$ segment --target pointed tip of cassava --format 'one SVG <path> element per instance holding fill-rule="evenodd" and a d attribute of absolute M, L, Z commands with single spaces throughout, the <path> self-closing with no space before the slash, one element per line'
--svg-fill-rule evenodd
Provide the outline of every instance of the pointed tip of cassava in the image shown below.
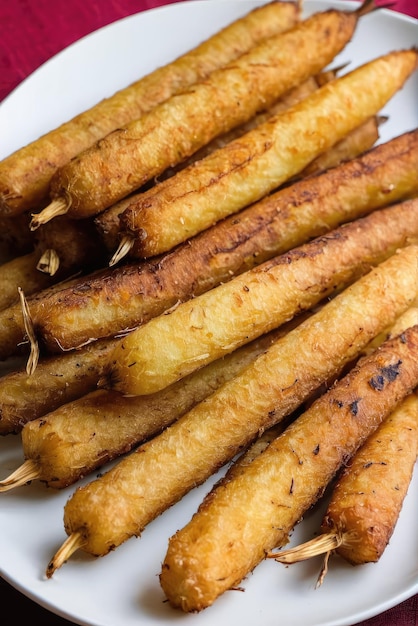
<path fill-rule="evenodd" d="M 29 226 L 31 231 L 37 230 L 41 225 L 45 224 L 51 220 L 55 217 L 66 214 L 70 207 L 68 200 L 64 198 L 59 197 L 54 200 L 38 214 L 32 214 L 32 218 Z"/>
<path fill-rule="evenodd" d="M 115 265 L 121 261 L 124 257 L 128 255 L 134 244 L 134 239 L 129 236 L 124 236 L 121 241 L 116 251 L 109 262 L 109 266 L 111 267 Z"/>
<path fill-rule="evenodd" d="M 312 558 L 327 553 L 336 549 L 344 542 L 344 534 L 336 532 L 334 533 L 325 533 L 318 536 L 311 540 L 287 550 L 267 553 L 266 558 L 273 559 L 280 563 L 291 564 Z"/>
<path fill-rule="evenodd" d="M 32 459 L 28 459 L 16 470 L 5 479 L 0 482 L 0 493 L 5 492 L 24 485 L 34 480 L 39 478 L 39 467 Z"/>
<path fill-rule="evenodd" d="M 23 290 L 19 287 L 18 290 L 22 312 L 25 330 L 27 336 L 30 344 L 30 353 L 26 367 L 26 371 L 28 375 L 32 375 L 36 369 L 40 353 L 33 323 L 28 304 Z"/>
<path fill-rule="evenodd" d="M 68 537 L 55 554 L 49 563 L 46 569 L 45 574 L 47 578 L 51 578 L 54 574 L 56 570 L 60 568 L 76 551 L 83 547 L 84 543 L 82 533 L 76 532 L 68 536 Z"/>
<path fill-rule="evenodd" d="M 60 259 L 58 253 L 53 249 L 48 249 L 44 251 L 39 260 L 36 267 L 38 271 L 53 276 L 57 273 L 60 265 Z"/>

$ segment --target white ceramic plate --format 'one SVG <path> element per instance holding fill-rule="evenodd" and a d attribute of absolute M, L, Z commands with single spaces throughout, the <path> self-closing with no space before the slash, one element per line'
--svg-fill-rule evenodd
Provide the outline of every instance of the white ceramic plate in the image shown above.
<path fill-rule="evenodd" d="M 314 590 L 320 562 L 316 561 L 287 568 L 272 561 L 262 563 L 243 583 L 244 591 L 228 591 L 212 607 L 197 615 L 184 615 L 169 608 L 159 587 L 158 576 L 169 537 L 188 521 L 214 480 L 210 480 L 150 525 L 139 539 L 132 539 L 104 558 L 93 560 L 78 552 L 49 581 L 44 578 L 44 570 L 50 558 L 66 537 L 62 525 L 63 507 L 73 488 L 58 493 L 36 484 L 0 496 L 0 574 L 24 594 L 55 613 L 79 624 L 91 626 L 167 626 L 186 622 L 191 626 L 211 626 L 215 623 L 272 626 L 280 623 L 289 626 L 340 626 L 353 624 L 386 610 L 418 592 L 418 536 L 416 524 L 418 517 L 418 476 L 415 476 L 391 542 L 379 563 L 354 568 L 335 557 L 323 586 Z M 213 32 L 253 7 L 257 2 L 242 0 L 204 0 L 175 4 L 126 18 L 83 39 L 49 61 L 16 89 L 0 106 L 0 159 L 4 156 L 149 71 L 185 51 Z M 418 21 L 383 9 L 362 19 L 352 42 L 335 61 L 335 66 L 348 61 L 353 67 L 391 50 L 417 45 Z M 418 126 L 418 76 L 414 76 L 383 111 L 390 119 L 381 129 L 381 141 Z M 5 477 L 22 462 L 18 437 L 0 439 L 0 477 Z M 320 507 L 307 516 L 294 532 L 292 544 L 312 537 L 318 527 L 322 512 Z M 352 9 L 354 3 L 305 0 L 305 14 L 335 6 Z"/>

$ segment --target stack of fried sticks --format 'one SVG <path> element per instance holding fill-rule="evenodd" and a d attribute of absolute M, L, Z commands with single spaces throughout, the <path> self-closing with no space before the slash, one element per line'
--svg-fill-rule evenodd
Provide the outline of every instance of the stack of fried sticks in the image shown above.
<path fill-rule="evenodd" d="M 0 377 L 0 434 L 21 436 L 25 463 L 0 483 L 3 492 L 37 479 L 56 489 L 70 486 L 106 463 L 123 456 L 113 469 L 76 490 L 65 506 L 64 523 L 68 538 L 47 565 L 48 577 L 78 549 L 100 557 L 143 530 L 148 523 L 241 452 L 246 451 L 208 495 L 188 525 L 171 538 L 159 578 L 170 604 L 185 611 L 201 611 L 244 578 L 264 558 L 299 559 L 273 550 L 284 546 L 293 527 L 316 501 L 337 474 L 387 424 L 410 455 L 389 455 L 381 464 L 397 473 L 396 505 L 379 512 L 385 532 L 366 550 L 367 521 L 346 513 L 327 516 L 323 526 L 336 532 L 323 544 L 356 563 L 379 559 L 393 532 L 417 455 L 418 315 L 418 130 L 412 130 L 377 146 L 382 109 L 417 69 L 417 50 L 394 51 L 347 72 L 325 69 L 352 38 L 362 15 L 375 9 L 370 1 L 354 12 L 331 10 L 302 19 L 298 4 L 278 1 L 255 9 L 177 60 L 161 68 L 0 162 L 0 205 L 4 246 L 12 242 L 16 255 L 1 266 L 0 358 L 27 357 L 26 366 Z"/>

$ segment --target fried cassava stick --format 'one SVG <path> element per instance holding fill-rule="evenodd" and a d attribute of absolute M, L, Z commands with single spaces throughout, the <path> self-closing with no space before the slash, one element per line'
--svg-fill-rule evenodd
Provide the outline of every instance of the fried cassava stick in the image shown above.
<path fill-rule="evenodd" d="M 150 257 L 170 249 L 227 216 L 258 200 L 298 173 L 314 159 L 363 122 L 377 113 L 402 86 L 417 67 L 418 50 L 394 51 L 373 60 L 325 85 L 288 110 L 272 118 L 245 135 L 147 191 L 120 215 L 121 233 L 126 235 L 120 246 L 131 250 L 130 254 L 139 257 Z"/>
<path fill-rule="evenodd" d="M 418 130 L 401 135 L 377 147 L 361 157 L 314 178 L 301 182 L 270 196 L 236 215 L 227 218 L 175 250 L 157 259 L 107 270 L 79 282 L 78 286 L 50 295 L 44 302 L 30 308 L 37 327 L 37 334 L 50 352 L 79 346 L 93 339 L 112 335 L 140 325 L 178 303 L 200 294 L 259 264 L 341 224 L 418 191 Z"/>
<path fill-rule="evenodd" d="M 109 352 L 114 342 L 105 340 L 87 346 L 79 350 L 66 353 L 58 356 L 41 359 L 34 373 L 29 376 L 23 367 L 0 378 L 0 435 L 19 433 L 27 422 L 44 416 L 48 413 L 56 413 L 63 417 L 69 412 L 72 421 L 85 420 L 78 409 L 79 403 L 74 400 L 94 391 L 104 372 Z M 386 339 L 401 332 L 404 328 L 418 323 L 418 300 L 392 325 L 373 340 L 367 350 L 374 349 Z M 106 394 L 103 390 L 96 396 L 102 398 L 96 403 L 93 395 L 91 402 L 97 406 L 103 401 L 103 406 L 110 407 L 110 402 L 106 398 Z M 298 317 L 271 334 L 286 332 L 292 325 L 300 322 L 301 316 Z M 120 410 L 125 401 L 125 397 L 110 391 L 107 398 L 117 398 Z M 262 337 L 248 346 L 249 351 L 258 341 L 263 342 L 270 339 Z M 135 399 L 127 399 L 127 406 L 135 406 Z M 67 408 L 59 411 L 55 410 L 67 403 Z M 142 402 L 146 404 L 149 400 L 139 400 L 139 406 Z M 90 406 L 90 400 L 86 399 L 86 405 Z M 48 422 L 56 419 L 50 416 Z M 85 400 L 80 400 L 81 408 Z M 239 350 L 245 353 L 246 347 Z M 156 394 L 151 397 L 160 398 Z M 67 432 L 73 431 L 72 426 Z M 140 395 L 138 398 L 148 398 Z M 57 420 L 60 424 L 60 416 Z"/>
<path fill-rule="evenodd" d="M 81 349 L 56 356 L 41 359 L 33 373 L 29 375 L 24 367 L 14 370 L 0 378 L 0 435 L 6 435 L 20 432 L 26 423 L 54 410 L 63 404 L 74 400 L 95 389 L 104 372 L 113 343 L 110 339 L 96 342 Z"/>
<path fill-rule="evenodd" d="M 315 76 L 310 78 L 289 91 L 267 111 L 259 114 L 243 125 L 215 139 L 196 153 L 189 159 L 174 168 L 170 168 L 158 177 L 160 180 L 174 174 L 177 168 L 185 167 L 187 163 L 197 159 L 223 145 L 233 138 L 242 134 L 263 121 L 276 112 L 290 106 L 318 88 L 318 83 Z M 106 246 L 108 251 L 114 251 L 119 244 L 119 215 L 131 200 L 124 199 L 103 212 L 96 218 L 95 225 L 100 235 L 101 242 Z M 371 147 L 378 137 L 379 120 L 368 120 L 368 126 L 363 129 L 358 129 L 356 134 L 361 135 L 361 142 L 356 141 L 354 136 L 348 141 L 351 152 L 351 157 L 357 156 L 362 151 L 366 150 L 366 146 Z M 47 226 L 60 220 L 55 218 L 36 231 L 43 230 Z M 109 265 L 114 265 L 116 261 L 112 259 Z M 330 80 L 333 72 L 327 72 L 326 75 L 330 74 Z M 128 198 L 134 198 L 133 193 Z M 336 153 L 337 159 L 341 156 Z M 363 143 L 364 149 L 360 150 Z M 358 151 L 354 152 L 358 147 Z"/>
<path fill-rule="evenodd" d="M 346 285 L 404 244 L 418 235 L 418 202 L 413 212 L 409 205 L 402 204 L 386 208 L 338 228 L 304 245 L 276 257 L 193 299 L 183 303 L 168 313 L 157 317 L 120 339 L 110 357 L 108 378 L 110 387 L 129 395 L 152 393 L 256 337 L 280 325 L 297 313 L 313 306 L 330 294 Z"/>
<path fill-rule="evenodd" d="M 355 505 L 356 495 L 356 486 L 368 490 L 367 511 L 370 516 L 367 520 L 359 515 L 356 531 L 360 541 L 343 543 L 336 551 L 352 564 L 358 564 L 378 561 L 386 548 L 393 533 L 412 475 L 418 452 L 418 398 L 415 390 L 382 425 L 372 442 L 368 442 L 366 447 L 358 452 L 339 480 L 332 496 L 332 503 L 329 507 L 321 529 L 330 532 L 333 525 L 342 520 L 338 513 L 344 507 L 347 524 L 353 525 L 354 521 L 349 520 L 350 512 L 356 517 Z M 353 492 L 348 494 L 349 484 Z M 377 492 L 382 488 L 381 497 Z M 354 476 L 357 472 L 358 483 Z M 349 502 L 350 498 L 352 503 L 351 508 Z M 361 469 L 366 470 L 364 475 Z"/>
<path fill-rule="evenodd" d="M 47 202 L 50 180 L 55 171 L 84 149 L 117 128 L 137 118 L 171 96 L 210 74 L 214 70 L 233 60 L 261 41 L 291 27 L 296 23 L 299 13 L 299 5 L 289 2 L 271 2 L 252 11 L 223 29 L 192 50 L 170 63 L 157 69 L 126 88 L 103 100 L 88 110 L 4 159 L 0 164 L 0 205 L 2 213 L 15 214 L 40 207 Z"/>
<path fill-rule="evenodd" d="M 330 10 L 309 17 L 284 33 L 271 37 L 229 64 L 213 72 L 205 79 L 171 98 L 130 124 L 115 131 L 59 169 L 51 181 L 51 204 L 33 218 L 32 229 L 58 214 L 66 212 L 73 217 L 81 218 L 98 214 L 171 166 L 182 161 L 217 136 L 242 123 L 271 104 L 292 87 L 323 69 L 350 40 L 356 27 L 361 10 L 349 12 Z"/>
<path fill-rule="evenodd" d="M 195 612 L 207 608 L 223 593 L 237 585 L 265 556 L 266 552 L 287 542 L 289 533 L 302 516 L 319 498 L 338 470 L 376 428 L 414 388 L 418 382 L 418 326 L 413 326 L 396 338 L 385 343 L 374 353 L 360 361 L 351 371 L 290 425 L 268 448 L 235 478 L 216 489 L 202 505 L 188 524 L 171 537 L 160 575 L 161 584 L 170 604 L 187 612 Z"/>
<path fill-rule="evenodd" d="M 5 360 L 10 357 L 27 353 L 28 339 L 25 323 L 25 316 L 23 312 L 22 302 L 11 305 L 4 309 L 0 309 L 0 360 Z M 79 283 L 77 279 L 70 279 L 54 284 L 45 289 L 35 293 L 29 297 L 31 304 L 35 309 L 37 304 L 44 303 L 55 291 L 59 291 L 63 288 L 74 286 Z"/>
<path fill-rule="evenodd" d="M 261 338 L 204 368 L 156 394 L 132 398 L 122 397 L 116 392 L 96 390 L 77 400 L 63 405 L 54 411 L 26 424 L 21 431 L 22 444 L 25 461 L 12 475 L 0 482 L 0 491 L 6 491 L 37 479 L 54 488 L 63 488 L 75 482 L 107 462 L 127 452 L 145 440 L 157 434 L 218 388 L 224 382 L 238 374 L 260 354 L 266 350 L 273 341 L 286 332 L 284 328 Z"/>
<path fill-rule="evenodd" d="M 298 102 L 317 89 L 321 85 L 334 78 L 339 70 L 330 70 L 310 77 L 284 94 L 268 109 L 256 115 L 245 123 L 232 129 L 226 133 L 217 137 L 197 151 L 192 156 L 173 167 L 169 167 L 153 182 L 159 182 L 168 178 L 189 165 L 218 149 L 256 127 L 277 113 L 281 112 Z M 100 213 L 95 219 L 95 223 L 103 241 L 109 250 L 113 252 L 119 245 L 119 215 L 145 190 L 143 189 L 138 192 L 132 194 Z M 367 147 L 370 148 L 377 139 L 378 129 L 367 131 L 370 142 Z M 354 158 L 367 149 L 366 147 L 360 152 L 353 153 L 347 158 Z M 110 265 L 114 265 L 120 259 L 116 256 L 110 260 Z M 378 123 L 376 118 L 376 127 Z"/>
<path fill-rule="evenodd" d="M 322 533 L 310 541 L 287 550 L 269 553 L 267 556 L 285 564 L 295 563 L 325 553 L 325 560 L 318 579 L 318 585 L 322 584 L 328 568 L 328 559 L 331 553 L 337 553 L 353 565 L 375 562 L 379 560 L 386 548 L 394 531 L 412 476 L 418 453 L 418 396 L 412 392 L 395 410 L 367 439 L 346 466 L 333 489 L 321 527 Z"/>
<path fill-rule="evenodd" d="M 324 153 L 319 156 L 298 174 L 295 178 L 298 179 L 324 171 L 330 167 L 334 167 L 343 161 L 354 158 L 372 147 L 379 137 L 379 126 L 386 121 L 385 117 L 373 116 L 349 133 Z M 188 165 L 206 156 L 215 150 L 225 146 L 229 142 L 251 130 L 274 115 L 284 111 L 305 98 L 319 87 L 319 76 L 311 78 L 291 90 L 266 112 L 255 117 L 247 124 L 232 131 L 226 135 L 219 137 L 196 153 L 192 157 L 175 168 L 170 169 L 158 177 L 158 182 L 175 174 L 177 170 L 183 169 Z M 97 225 L 102 220 L 100 215 L 96 220 Z M 311 88 L 311 80 L 315 87 Z M 334 78 L 338 75 L 336 71 Z"/>
<path fill-rule="evenodd" d="M 141 446 L 99 479 L 77 490 L 65 506 L 64 523 L 68 538 L 52 559 L 47 572 L 48 577 L 68 559 L 75 550 L 81 549 L 94 555 L 104 555 L 132 536 L 139 535 L 146 525 L 191 489 L 201 483 L 266 429 L 278 423 L 293 411 L 320 385 L 338 372 L 366 346 L 372 338 L 395 320 L 417 296 L 418 278 L 417 260 L 418 248 L 411 245 L 384 262 L 277 341 L 241 373 L 226 383 L 150 442 Z"/>

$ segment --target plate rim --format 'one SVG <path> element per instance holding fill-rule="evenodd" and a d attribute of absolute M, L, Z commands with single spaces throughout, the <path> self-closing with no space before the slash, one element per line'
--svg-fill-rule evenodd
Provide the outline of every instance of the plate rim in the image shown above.
<path fill-rule="evenodd" d="M 125 23 L 134 19 L 141 21 L 141 17 L 148 13 L 175 12 L 181 7 L 189 4 L 200 5 L 207 4 L 209 0 L 185 0 L 172 4 L 167 4 L 144 10 L 138 13 L 123 18 L 100 28 L 82 37 L 52 57 L 23 80 L 0 104 L 0 120 L 4 111 L 14 99 L 19 98 L 29 82 L 33 81 L 52 63 L 59 63 L 62 57 L 71 54 L 73 50 L 80 46 L 88 45 L 98 36 L 104 36 L 118 24 Z M 380 604 L 377 611 L 372 607 L 365 611 L 359 612 L 347 618 L 331 621 L 321 622 L 321 626 L 345 626 L 374 616 L 383 612 L 418 593 L 418 575 L 417 580 L 411 583 L 410 587 L 398 593 Z M 35 602 L 55 614 L 74 622 L 74 615 L 54 604 L 53 600 L 47 600 L 36 592 L 21 584 L 15 576 L 11 576 L 4 568 L 0 558 L 1 576 L 16 589 Z M 327 2 L 323 0 L 305 0 L 306 6 L 324 5 L 342 7 L 352 7 L 361 3 L 350 0 L 331 0 Z M 396 19 L 418 26 L 418 19 L 385 9 L 381 9 Z M 85 621 L 78 618 L 76 622 L 83 626 L 96 626 L 100 623 L 91 620 Z M 230 2 L 236 4 L 243 3 L 243 0 L 210 0 L 221 5 Z M 246 0 L 247 4 L 264 4 L 263 0 Z M 356 622 L 351 622 L 354 618 Z M 146 541 L 146 538 L 140 540 Z"/>

